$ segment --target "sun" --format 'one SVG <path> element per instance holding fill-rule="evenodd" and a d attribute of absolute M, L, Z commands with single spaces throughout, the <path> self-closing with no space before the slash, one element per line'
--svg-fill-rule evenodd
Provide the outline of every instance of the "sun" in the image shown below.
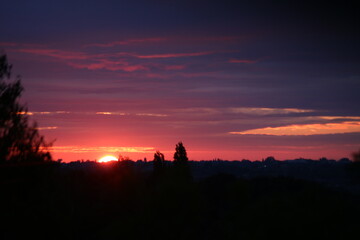
<path fill-rule="evenodd" d="M 118 157 L 117 159 L 115 156 L 111 155 L 107 155 L 103 157 L 98 160 L 99 163 L 103 163 L 113 161 L 118 161 Z"/>

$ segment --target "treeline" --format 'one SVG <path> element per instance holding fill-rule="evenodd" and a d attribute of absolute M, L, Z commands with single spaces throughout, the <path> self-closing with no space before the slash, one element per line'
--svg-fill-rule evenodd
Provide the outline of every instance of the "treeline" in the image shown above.
<path fill-rule="evenodd" d="M 88 163 L 86 168 L 72 168 L 68 165 L 54 164 L 0 166 L 0 182 L 1 196 L 0 201 L 1 239 L 41 238 L 54 239 L 220 239 L 270 239 L 274 238 L 301 239 L 309 238 L 328 239 L 350 239 L 358 234 L 359 196 L 341 191 L 332 190 L 317 183 L 285 177 L 259 177 L 251 179 L 238 178 L 229 174 L 215 174 L 197 181 L 191 178 L 183 168 L 176 165 L 166 166 L 160 173 L 138 171 L 134 162 L 124 161 L 107 164 Z"/>

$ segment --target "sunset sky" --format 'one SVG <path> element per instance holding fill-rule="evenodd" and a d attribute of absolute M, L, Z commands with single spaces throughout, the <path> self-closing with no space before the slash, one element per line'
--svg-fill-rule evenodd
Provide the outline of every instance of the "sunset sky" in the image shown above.
<path fill-rule="evenodd" d="M 29 107 L 29 115 L 38 122 L 41 133 L 49 140 L 56 140 L 52 151 L 55 159 L 61 158 L 67 161 L 82 159 L 94 160 L 108 154 L 128 156 L 135 160 L 145 158 L 152 159 L 155 150 L 161 150 L 170 161 L 177 141 L 183 141 L 191 160 L 210 160 L 216 158 L 231 160 L 251 159 L 255 160 L 273 156 L 277 159 L 312 158 L 317 159 L 321 157 L 334 158 L 348 157 L 360 147 L 360 25 L 358 9 L 349 1 L 261 1 L 200 0 L 64 1 L 14 1 L 1 2 L 0 27 L 0 47 L 7 55 L 13 66 L 13 75 L 21 75 L 25 91 L 21 99 Z"/>

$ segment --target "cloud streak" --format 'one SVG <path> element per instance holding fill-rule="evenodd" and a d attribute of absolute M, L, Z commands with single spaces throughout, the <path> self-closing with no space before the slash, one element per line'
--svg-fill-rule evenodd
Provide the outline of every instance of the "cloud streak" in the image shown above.
<path fill-rule="evenodd" d="M 56 49 L 27 49 L 24 48 L 16 50 L 19 52 L 38 55 L 44 56 L 51 57 L 64 60 L 84 60 L 89 59 L 90 56 L 85 53 L 81 52 L 69 51 L 60 50 Z"/>
<path fill-rule="evenodd" d="M 154 151 L 156 149 L 153 147 L 128 147 L 108 146 L 91 147 L 87 146 L 53 146 L 52 149 L 54 152 L 61 153 L 98 153 L 96 152 L 105 153 L 145 153 L 150 151 Z"/>
<path fill-rule="evenodd" d="M 167 40 L 166 38 L 145 38 L 143 39 L 131 39 L 119 41 L 115 41 L 107 43 L 102 43 L 88 44 L 84 46 L 87 47 L 98 47 L 105 48 L 114 47 L 120 45 L 126 45 L 135 44 L 146 43 L 163 42 Z"/>
<path fill-rule="evenodd" d="M 360 121 L 345 121 L 347 122 L 335 123 L 308 124 L 296 125 L 291 125 L 276 127 L 270 127 L 255 129 L 248 130 L 239 132 L 229 132 L 230 134 L 245 135 L 263 135 L 286 136 L 302 136 L 317 135 L 332 134 L 355 133 L 360 132 Z"/>
<path fill-rule="evenodd" d="M 183 53 L 168 53 L 162 54 L 144 55 L 137 55 L 137 58 L 143 59 L 147 59 L 164 58 L 173 58 L 188 57 L 192 57 L 208 55 L 215 53 L 210 51 L 208 52 L 201 52 Z"/>
<path fill-rule="evenodd" d="M 231 59 L 227 62 L 232 63 L 237 63 L 252 64 L 259 62 L 255 60 L 241 59 Z"/>

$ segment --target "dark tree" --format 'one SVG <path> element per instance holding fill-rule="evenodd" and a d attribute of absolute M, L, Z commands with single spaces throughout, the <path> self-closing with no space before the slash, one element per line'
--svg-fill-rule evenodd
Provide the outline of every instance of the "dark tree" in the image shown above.
<path fill-rule="evenodd" d="M 6 55 L 2 55 L 0 58 L 0 164 L 7 161 L 14 162 L 32 162 L 51 161 L 51 155 L 49 151 L 46 151 L 51 144 L 45 142 L 44 137 L 39 134 L 36 122 L 30 123 L 27 112 L 27 108 L 19 103 L 19 99 L 23 90 L 19 76 L 14 82 L 9 82 L 11 75 L 11 70 L 12 66 L 8 63 Z"/>
<path fill-rule="evenodd" d="M 174 164 L 179 165 L 187 165 L 188 161 L 187 153 L 185 148 L 182 142 L 179 142 L 176 146 L 174 156 Z"/>
<path fill-rule="evenodd" d="M 162 173 L 164 169 L 165 165 L 164 153 L 163 155 L 160 151 L 156 151 L 156 153 L 154 155 L 153 165 L 154 169 L 154 174 L 157 175 Z"/>
<path fill-rule="evenodd" d="M 352 153 L 353 161 L 356 163 L 360 163 L 360 150 L 359 150 L 356 152 Z"/>
<path fill-rule="evenodd" d="M 275 163 L 276 161 L 274 157 L 272 156 L 267 157 L 264 161 L 264 163 L 271 164 L 271 163 Z"/>

